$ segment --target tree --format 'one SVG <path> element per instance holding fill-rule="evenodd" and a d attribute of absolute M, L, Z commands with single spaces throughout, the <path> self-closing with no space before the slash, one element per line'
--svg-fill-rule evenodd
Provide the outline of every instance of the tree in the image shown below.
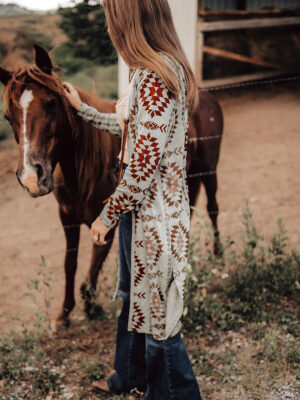
<path fill-rule="evenodd" d="M 91 0 L 83 0 L 78 3 L 74 1 L 74 7 L 64 8 L 60 8 L 58 12 L 61 16 L 61 21 L 59 25 L 65 32 L 69 39 L 67 45 L 69 51 L 71 51 L 73 56 L 75 57 L 87 59 L 99 64 L 112 64 L 117 62 L 117 55 L 109 36 L 107 29 L 106 21 L 102 5 L 95 1 Z"/>

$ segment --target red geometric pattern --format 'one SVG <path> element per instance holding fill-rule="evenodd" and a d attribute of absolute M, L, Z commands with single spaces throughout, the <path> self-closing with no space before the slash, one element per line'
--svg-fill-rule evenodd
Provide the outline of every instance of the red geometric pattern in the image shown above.
<path fill-rule="evenodd" d="M 139 298 L 141 299 L 145 299 L 146 297 L 146 293 L 144 292 L 137 292 L 139 293 L 135 293 L 134 295 Z"/>
<path fill-rule="evenodd" d="M 159 162 L 160 158 L 160 149 L 159 144 L 157 138 L 153 137 L 150 133 L 146 134 L 141 134 L 138 138 L 135 144 L 135 147 L 132 154 L 131 173 L 133 177 L 138 183 L 141 181 L 146 181 L 155 171 Z"/>
<path fill-rule="evenodd" d="M 139 284 L 145 275 L 146 271 L 146 267 L 141 261 L 135 253 L 135 263 L 137 270 L 135 275 L 134 284 L 135 288 Z"/>
<path fill-rule="evenodd" d="M 170 95 L 169 91 L 168 91 L 160 78 L 152 73 L 149 73 L 142 85 L 141 90 L 141 98 L 143 107 L 147 110 L 148 114 L 152 117 L 157 116 L 161 116 L 167 108 L 170 103 Z"/>
<path fill-rule="evenodd" d="M 152 318 L 160 322 L 165 319 L 166 316 L 164 307 L 165 303 L 164 299 L 161 293 L 157 288 L 156 290 L 152 291 L 150 312 L 152 316 Z"/>
<path fill-rule="evenodd" d="M 114 220 L 116 214 L 125 212 L 130 210 L 130 205 L 132 204 L 136 204 L 137 200 L 131 195 L 125 194 L 127 193 L 123 193 L 116 197 L 117 198 L 111 197 L 109 202 L 107 204 L 107 215 L 109 219 Z"/>
<path fill-rule="evenodd" d="M 177 132 L 178 126 L 178 113 L 176 109 L 175 112 L 174 123 L 169 135 L 168 142 L 167 140 L 166 147 L 167 147 L 172 143 L 174 138 L 175 138 L 175 133 Z"/>
<path fill-rule="evenodd" d="M 141 309 L 135 301 L 133 304 L 133 308 L 132 323 L 133 331 L 138 331 L 142 327 L 145 322 L 145 317 Z"/>
<path fill-rule="evenodd" d="M 189 231 L 185 228 L 181 222 L 180 221 L 178 225 L 174 225 L 171 234 L 171 249 L 172 253 L 174 256 L 178 261 L 179 262 L 186 261 L 188 254 L 188 253 Z"/>
<path fill-rule="evenodd" d="M 161 132 L 166 133 L 167 125 L 165 124 L 159 125 L 154 122 L 148 121 L 144 122 L 141 122 L 141 125 L 147 129 L 152 130 L 152 131 L 155 130 L 159 129 Z"/>
<path fill-rule="evenodd" d="M 143 204 L 143 208 L 145 211 L 148 207 L 150 209 L 152 206 L 155 199 L 157 195 L 157 183 L 153 182 L 150 188 L 149 189 L 149 193 L 147 197 L 147 201 L 146 201 L 144 206 Z"/>
<path fill-rule="evenodd" d="M 133 141 L 135 141 L 136 137 L 136 131 L 134 121 L 135 121 L 138 108 L 137 105 L 135 105 L 131 108 L 130 112 L 130 116 L 129 118 L 130 124 L 129 122 L 129 127 L 128 132 L 129 130 L 129 135 L 130 135 Z"/>
<path fill-rule="evenodd" d="M 147 189 L 143 190 L 139 187 L 135 185 L 128 184 L 128 182 L 124 179 L 123 178 L 120 182 L 120 186 L 122 186 L 126 187 L 133 193 L 142 193 L 142 191 L 145 195 L 147 191 Z"/>
<path fill-rule="evenodd" d="M 181 201 L 181 190 L 180 188 L 182 172 L 182 168 L 174 162 L 168 162 L 167 164 L 163 165 L 161 169 L 162 173 L 163 189 L 164 199 L 169 206 L 178 205 Z"/>
<path fill-rule="evenodd" d="M 151 271 L 153 268 L 157 263 L 162 253 L 163 247 L 159 236 L 157 232 L 154 227 L 150 228 L 147 224 L 145 227 L 145 249 L 146 253 L 147 263 Z"/>

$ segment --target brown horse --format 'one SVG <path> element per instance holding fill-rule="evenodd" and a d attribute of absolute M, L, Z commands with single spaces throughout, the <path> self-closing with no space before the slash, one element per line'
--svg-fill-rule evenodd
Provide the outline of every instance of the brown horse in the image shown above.
<path fill-rule="evenodd" d="M 5 117 L 10 121 L 16 140 L 19 145 L 19 154 L 16 175 L 21 186 L 33 197 L 45 195 L 53 191 L 59 205 L 59 213 L 66 237 L 65 272 L 66 276 L 65 295 L 63 306 L 55 321 L 55 326 L 69 322 L 69 315 L 75 305 L 74 286 L 81 224 L 86 224 L 89 228 L 103 207 L 102 201 L 115 190 L 114 168 L 120 148 L 120 137 L 98 130 L 78 117 L 64 96 L 62 83 L 58 75 L 53 72 L 53 66 L 47 51 L 35 45 L 35 65 L 13 72 L 0 68 L 0 80 L 5 86 L 4 94 L 6 106 Z M 190 122 L 190 133 L 191 141 L 188 147 L 188 174 L 201 173 L 188 179 L 191 201 L 191 205 L 195 204 L 201 181 L 206 189 L 208 200 L 208 208 L 215 231 L 215 253 L 220 249 L 217 221 L 218 207 L 216 200 L 217 180 L 216 174 L 211 174 L 216 168 L 219 156 L 222 130 L 222 114 L 219 106 L 215 99 L 204 91 L 200 96 L 200 105 Z M 108 243 L 104 246 L 94 245 L 91 262 L 86 281 L 81 284 L 81 293 L 84 300 L 86 313 L 92 317 L 93 296 L 96 287 L 98 274 L 111 246 L 115 229 L 111 229 L 107 236 Z M 115 112 L 115 103 L 90 95 L 79 89 L 82 100 L 103 112 Z M 207 141 L 204 136 L 218 136 Z"/>

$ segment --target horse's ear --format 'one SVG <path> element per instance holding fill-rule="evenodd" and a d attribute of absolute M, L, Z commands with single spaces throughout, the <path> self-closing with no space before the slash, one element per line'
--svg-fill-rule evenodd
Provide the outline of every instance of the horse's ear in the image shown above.
<path fill-rule="evenodd" d="M 12 77 L 13 73 L 10 71 L 4 69 L 0 67 L 0 82 L 2 82 L 2 84 L 6 86 Z"/>
<path fill-rule="evenodd" d="M 44 72 L 50 75 L 52 71 L 53 65 L 48 53 L 45 49 L 35 44 L 34 46 L 35 50 L 35 64 Z"/>

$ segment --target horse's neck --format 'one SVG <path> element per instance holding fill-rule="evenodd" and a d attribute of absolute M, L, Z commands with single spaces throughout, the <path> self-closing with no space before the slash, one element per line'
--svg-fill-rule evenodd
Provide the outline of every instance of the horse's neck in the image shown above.
<path fill-rule="evenodd" d="M 65 184 L 74 190 L 82 192 L 84 196 L 88 191 L 92 190 L 93 186 L 103 178 L 101 174 L 105 174 L 108 167 L 110 157 L 109 153 L 111 152 L 112 147 L 107 135 L 103 136 L 99 133 L 94 131 L 97 130 L 90 124 L 85 123 L 80 117 L 76 116 L 77 112 L 73 109 L 74 115 L 72 126 L 69 130 L 71 133 L 69 140 L 71 140 L 70 148 L 66 149 L 66 154 L 62 154 L 61 167 L 62 173 L 64 177 Z M 115 108 L 114 103 L 106 100 L 97 98 L 83 91 L 79 90 L 79 94 L 83 102 L 88 104 L 105 113 L 114 112 Z"/>

